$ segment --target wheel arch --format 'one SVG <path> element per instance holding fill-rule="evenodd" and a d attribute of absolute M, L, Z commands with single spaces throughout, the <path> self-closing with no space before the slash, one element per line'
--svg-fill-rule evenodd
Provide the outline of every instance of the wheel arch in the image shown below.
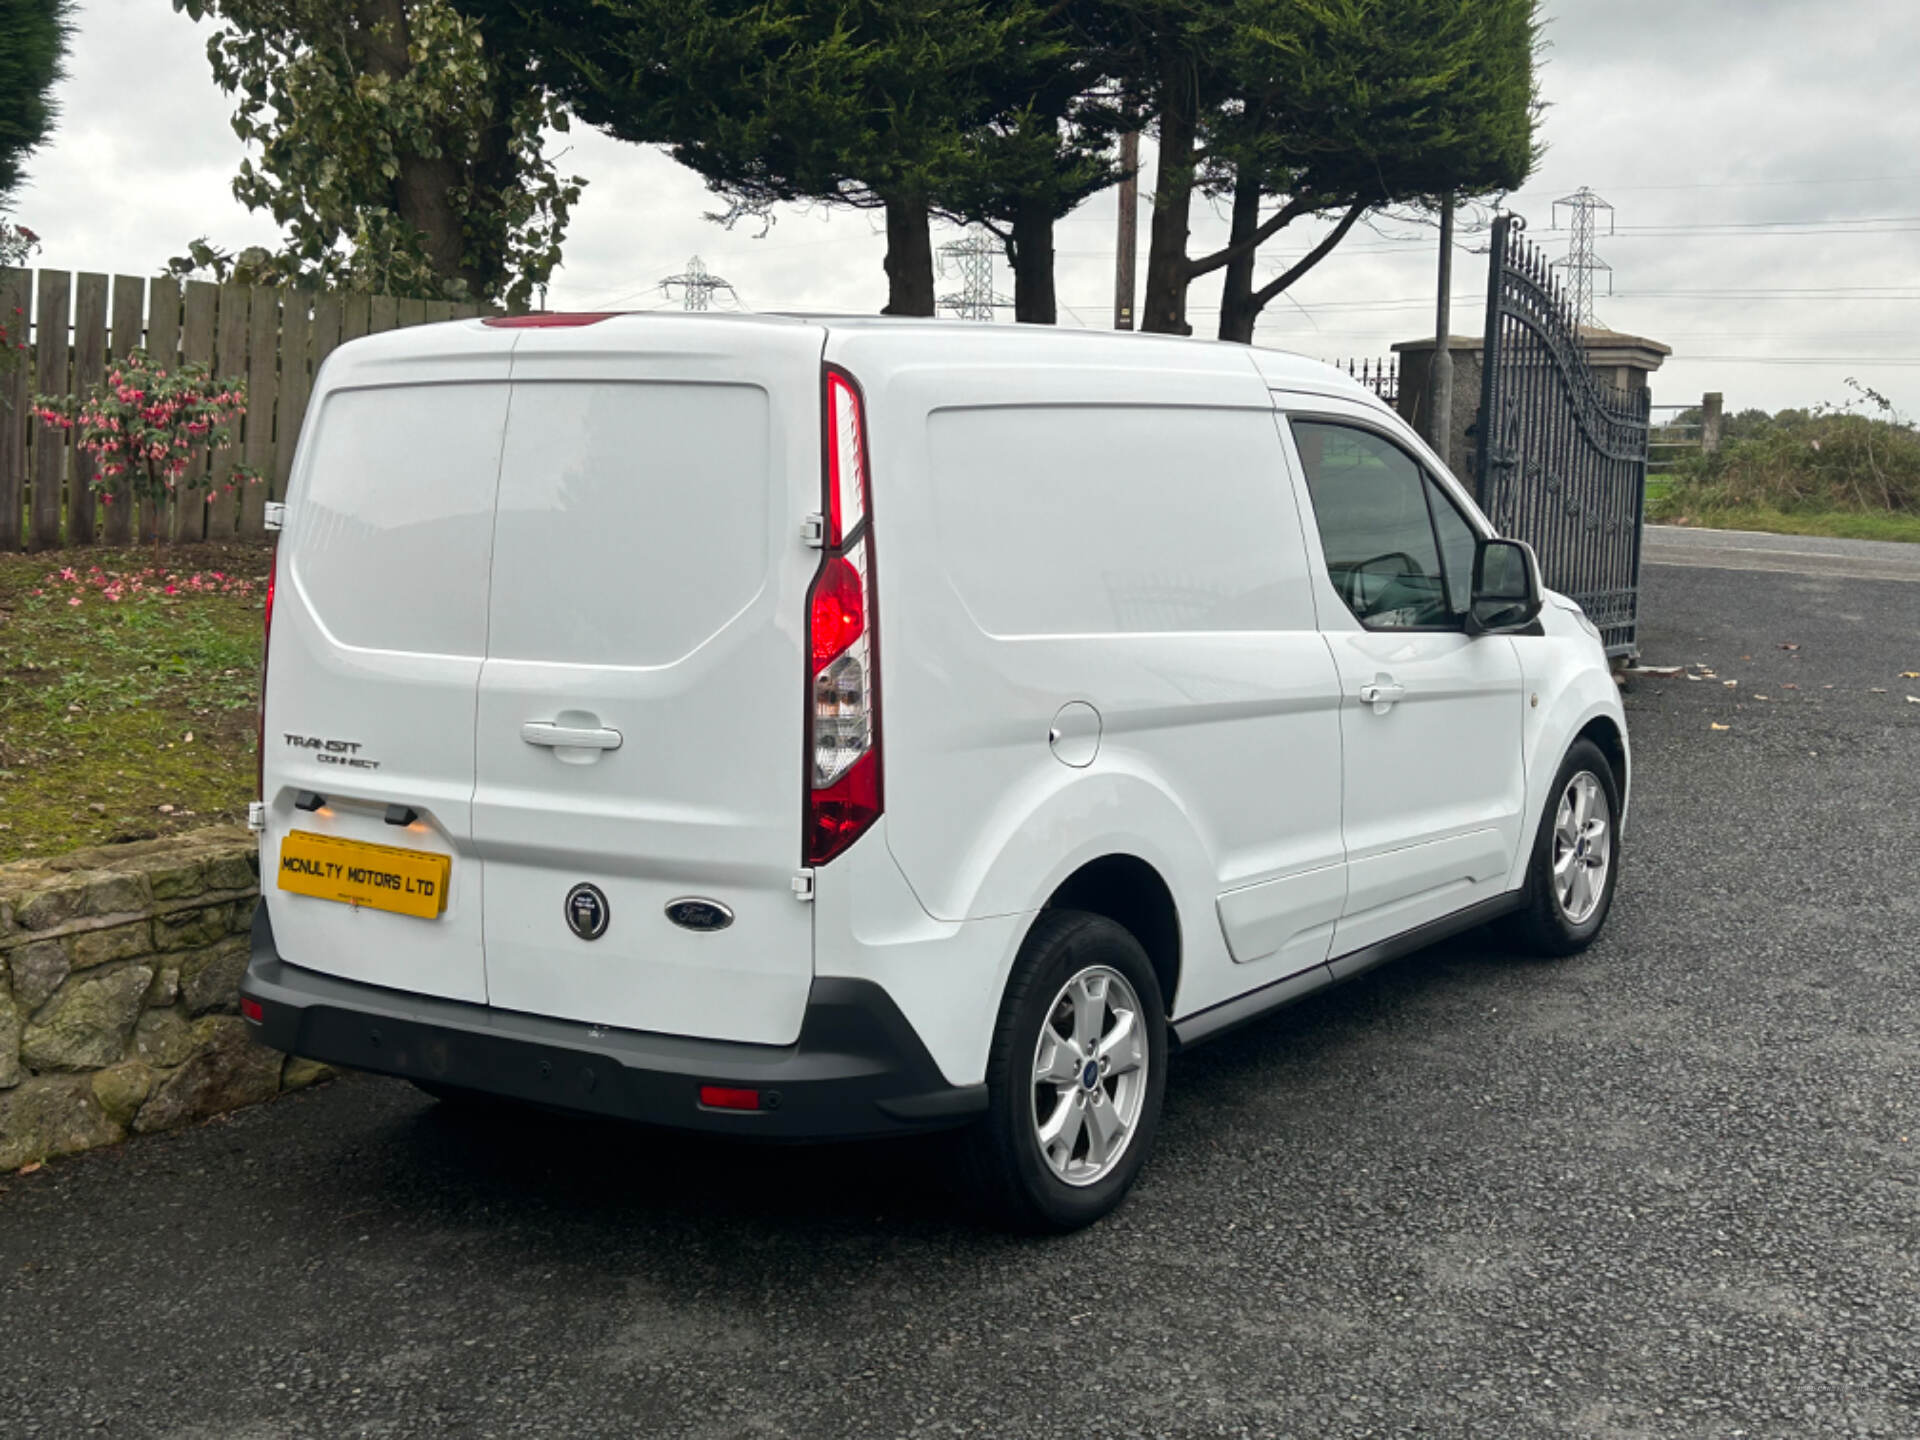
<path fill-rule="evenodd" d="M 1629 793 L 1629 774 L 1630 756 L 1624 732 L 1611 716 L 1603 715 L 1594 716 L 1578 731 L 1570 745 L 1583 739 L 1590 740 L 1605 756 L 1613 770 L 1620 797 L 1623 822 Z"/>
<path fill-rule="evenodd" d="M 1101 915 L 1126 929 L 1145 950 L 1161 989 L 1164 1014 L 1173 1015 L 1182 962 L 1182 941 L 1179 911 L 1170 886 L 1153 865 L 1135 855 L 1116 851 L 1085 862 L 1065 878 L 1049 896 L 1040 911 L 1068 909 Z"/>

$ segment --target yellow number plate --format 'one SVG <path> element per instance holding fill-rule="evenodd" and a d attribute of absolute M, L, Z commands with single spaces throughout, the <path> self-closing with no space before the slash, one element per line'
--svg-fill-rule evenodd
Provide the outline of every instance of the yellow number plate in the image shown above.
<path fill-rule="evenodd" d="M 423 918 L 436 918 L 445 908 L 450 862 L 446 855 L 294 831 L 283 837 L 276 884 L 280 890 Z"/>

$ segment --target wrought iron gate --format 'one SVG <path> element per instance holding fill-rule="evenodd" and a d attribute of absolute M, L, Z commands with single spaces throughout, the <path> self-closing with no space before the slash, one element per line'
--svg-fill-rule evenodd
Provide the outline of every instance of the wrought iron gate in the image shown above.
<path fill-rule="evenodd" d="M 1538 554 L 1546 585 L 1572 597 L 1600 630 L 1609 655 L 1634 656 L 1648 439 L 1649 391 L 1621 391 L 1597 378 L 1583 349 L 1574 312 L 1540 250 L 1525 239 L 1523 218 L 1504 214 L 1493 225 L 1479 423 L 1478 500 L 1501 534 L 1528 541 Z"/>

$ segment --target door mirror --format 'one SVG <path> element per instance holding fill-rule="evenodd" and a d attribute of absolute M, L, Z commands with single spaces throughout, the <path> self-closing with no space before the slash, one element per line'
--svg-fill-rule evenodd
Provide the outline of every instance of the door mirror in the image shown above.
<path fill-rule="evenodd" d="M 1543 598 L 1537 562 L 1531 548 L 1523 542 L 1507 539 L 1481 539 L 1476 546 L 1471 597 L 1466 629 L 1473 634 L 1508 633 L 1529 626 L 1542 610 Z"/>

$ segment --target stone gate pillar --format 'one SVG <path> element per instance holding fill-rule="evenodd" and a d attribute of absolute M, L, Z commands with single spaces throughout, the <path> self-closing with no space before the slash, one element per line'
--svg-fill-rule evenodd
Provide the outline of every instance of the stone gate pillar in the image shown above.
<path fill-rule="evenodd" d="M 1453 400 L 1447 459 L 1453 474 L 1473 492 L 1478 465 L 1477 423 L 1482 384 L 1482 337 L 1451 336 L 1448 348 L 1453 360 Z M 1648 389 L 1650 377 L 1673 351 L 1668 346 L 1642 336 L 1589 327 L 1581 332 L 1582 346 L 1599 381 L 1629 391 Z M 1420 434 L 1427 434 L 1429 379 L 1436 340 L 1432 336 L 1393 344 L 1392 349 L 1399 359 L 1398 413 Z"/>

